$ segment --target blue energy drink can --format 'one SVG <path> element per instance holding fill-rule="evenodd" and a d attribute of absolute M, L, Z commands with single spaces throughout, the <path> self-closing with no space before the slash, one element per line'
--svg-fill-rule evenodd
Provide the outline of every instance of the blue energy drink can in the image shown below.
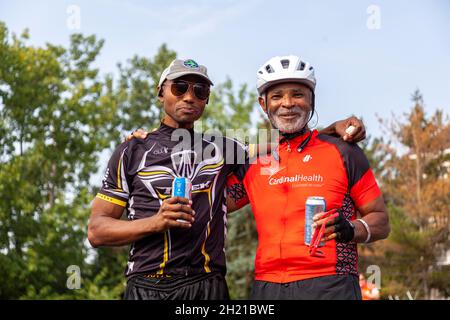
<path fill-rule="evenodd" d="M 190 179 L 182 177 L 177 177 L 173 180 L 172 187 L 172 197 L 182 197 L 191 200 L 192 189 L 192 185 Z M 177 219 L 178 222 L 183 222 L 187 223 L 187 221 L 182 219 Z"/>
<path fill-rule="evenodd" d="M 173 180 L 172 189 L 172 197 L 181 197 L 189 199 L 191 199 L 192 187 L 192 185 L 190 179 L 182 177 L 177 177 Z"/>
<path fill-rule="evenodd" d="M 324 197 L 316 196 L 312 196 L 307 198 L 305 208 L 305 225 L 304 242 L 308 247 L 311 243 L 311 239 L 313 234 L 315 230 L 312 226 L 313 222 L 313 216 L 318 213 L 326 211 L 326 203 Z M 320 244 L 320 246 L 324 246 L 323 240 Z"/>

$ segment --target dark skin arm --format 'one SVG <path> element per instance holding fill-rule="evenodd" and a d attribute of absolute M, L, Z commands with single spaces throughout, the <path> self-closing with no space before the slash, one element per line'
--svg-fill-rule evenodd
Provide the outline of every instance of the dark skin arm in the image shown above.
<path fill-rule="evenodd" d="M 390 232 L 390 227 L 388 213 L 382 196 L 380 196 L 367 204 L 358 208 L 362 219 L 368 224 L 371 234 L 371 238 L 369 242 L 373 242 L 379 240 L 387 238 Z M 368 234 L 363 224 L 358 220 L 353 221 L 355 228 L 355 233 L 353 241 L 357 242 L 364 242 L 367 238 Z M 335 227 L 336 219 L 328 221 L 324 236 L 324 240 L 328 241 L 336 238 Z M 326 220 L 321 218 L 326 214 L 322 212 L 315 215 L 313 219 L 314 223 L 313 226 L 320 227 L 324 222 Z"/>
<path fill-rule="evenodd" d="M 365 127 L 362 121 L 354 116 L 352 116 L 344 120 L 340 120 L 321 130 L 320 131 L 321 134 L 331 135 L 339 137 L 342 137 L 343 140 L 348 142 L 355 143 L 364 140 L 366 137 L 366 132 Z M 346 130 L 352 125 L 355 129 L 351 133 L 347 133 Z"/>
<path fill-rule="evenodd" d="M 91 215 L 88 226 L 88 239 L 93 247 L 106 246 L 120 246 L 129 244 L 150 234 L 157 233 L 162 233 L 172 228 L 190 228 L 194 220 L 195 211 L 190 207 L 191 203 L 185 198 L 175 197 L 164 200 L 157 214 L 153 216 L 136 220 L 128 221 L 120 219 L 124 211 L 124 207 L 114 204 L 98 198 L 94 199 Z M 180 219 L 187 221 L 185 222 L 176 221 Z"/>

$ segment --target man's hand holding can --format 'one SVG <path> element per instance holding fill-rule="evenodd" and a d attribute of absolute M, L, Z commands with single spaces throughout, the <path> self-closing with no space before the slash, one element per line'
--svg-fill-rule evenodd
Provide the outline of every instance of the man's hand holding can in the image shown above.
<path fill-rule="evenodd" d="M 186 228 L 190 228 L 195 220 L 194 218 L 195 212 L 191 207 L 192 201 L 186 198 L 178 197 L 172 197 L 163 201 L 163 202 L 157 214 L 152 217 L 154 227 L 152 231 L 157 232 L 164 232 L 170 229 L 175 227 Z"/>

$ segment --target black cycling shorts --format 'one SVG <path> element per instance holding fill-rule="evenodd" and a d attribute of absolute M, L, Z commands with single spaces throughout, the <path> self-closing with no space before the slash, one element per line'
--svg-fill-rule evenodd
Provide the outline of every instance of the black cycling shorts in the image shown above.
<path fill-rule="evenodd" d="M 192 276 L 176 276 L 160 278 L 154 277 L 148 277 L 141 275 L 129 279 L 127 285 L 124 297 L 125 300 L 229 300 L 229 294 L 227 284 L 223 274 L 216 272 L 203 274 Z"/>
<path fill-rule="evenodd" d="M 251 299 L 256 300 L 362 300 L 358 277 L 351 275 L 333 275 L 308 279 L 286 283 L 275 283 L 263 281 L 255 281 L 251 295 Z"/>

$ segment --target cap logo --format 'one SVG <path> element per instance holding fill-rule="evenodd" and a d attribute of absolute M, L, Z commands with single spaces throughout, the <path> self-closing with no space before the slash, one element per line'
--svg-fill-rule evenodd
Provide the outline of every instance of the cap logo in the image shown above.
<path fill-rule="evenodd" d="M 191 68 L 198 68 L 199 66 L 194 60 L 190 59 L 189 60 L 185 60 L 183 64 L 184 64 L 184 66 Z"/>

